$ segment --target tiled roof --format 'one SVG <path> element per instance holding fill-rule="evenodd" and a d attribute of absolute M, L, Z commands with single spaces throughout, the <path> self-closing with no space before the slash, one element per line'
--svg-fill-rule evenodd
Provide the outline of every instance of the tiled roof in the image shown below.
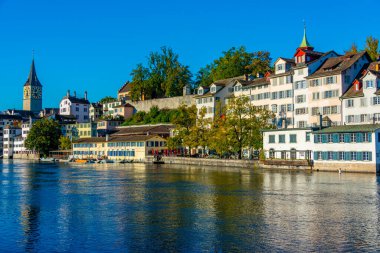
<path fill-rule="evenodd" d="M 136 135 L 157 134 L 170 135 L 170 130 L 174 127 L 171 125 L 159 125 L 153 126 L 155 125 L 152 125 L 148 126 L 135 126 L 119 127 L 117 132 L 113 134 L 113 136 L 120 135 Z"/>
<path fill-rule="evenodd" d="M 261 77 L 263 78 L 256 78 L 252 80 L 239 80 L 235 81 L 238 82 L 242 84 L 242 86 L 252 86 L 261 85 L 270 84 L 270 81 L 265 77 Z"/>
<path fill-rule="evenodd" d="M 130 83 L 128 80 L 118 91 L 118 93 L 122 93 L 129 92 L 131 89 L 133 85 L 133 83 Z"/>
<path fill-rule="evenodd" d="M 156 137 L 162 138 L 162 137 L 155 135 L 132 135 L 128 136 L 109 136 L 108 142 L 130 141 L 145 141 L 153 138 Z M 106 142 L 106 137 L 93 137 L 91 138 L 81 138 L 74 141 L 72 142 L 75 143 L 91 143 L 102 142 Z"/>
<path fill-rule="evenodd" d="M 343 71 L 347 69 L 362 57 L 366 55 L 368 58 L 368 54 L 364 51 L 361 52 L 356 54 L 352 54 L 336 57 L 332 57 L 328 59 L 321 65 L 319 69 L 312 74 L 305 78 L 309 79 L 314 78 L 339 74 Z"/>
<path fill-rule="evenodd" d="M 24 86 L 42 86 L 39 80 L 38 80 L 35 68 L 34 60 L 33 58 L 32 62 L 29 75 L 27 80 Z"/>
<path fill-rule="evenodd" d="M 74 97 L 75 96 L 66 96 L 62 98 L 65 99 L 69 99 L 72 103 L 85 104 L 90 104 L 90 103 L 87 99 Z"/>
<path fill-rule="evenodd" d="M 380 129 L 380 124 L 364 124 L 362 125 L 348 125 L 336 126 L 324 128 L 320 130 L 317 130 L 313 132 L 314 134 L 323 133 L 342 133 L 361 132 L 372 132 L 378 129 Z"/>

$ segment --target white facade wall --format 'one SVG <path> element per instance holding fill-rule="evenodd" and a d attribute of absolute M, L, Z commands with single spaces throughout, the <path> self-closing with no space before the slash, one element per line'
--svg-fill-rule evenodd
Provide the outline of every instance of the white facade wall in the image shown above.
<path fill-rule="evenodd" d="M 343 111 L 343 117 L 342 117 L 344 124 L 366 124 L 376 122 L 380 122 L 380 96 L 376 95 L 375 93 L 378 88 L 380 88 L 380 79 L 375 75 L 369 72 L 363 77 L 362 82 L 363 96 L 343 99 L 342 103 Z M 372 82 L 372 87 L 367 83 L 368 82 Z"/>
<path fill-rule="evenodd" d="M 61 100 L 60 107 L 60 115 L 74 115 L 76 118 L 78 123 L 85 123 L 89 121 L 89 116 L 90 104 L 84 103 L 73 103 L 69 98 L 65 98 Z"/>

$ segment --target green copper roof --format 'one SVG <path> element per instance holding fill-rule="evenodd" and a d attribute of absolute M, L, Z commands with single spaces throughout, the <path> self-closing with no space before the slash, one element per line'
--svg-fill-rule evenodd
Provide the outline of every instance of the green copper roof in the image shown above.
<path fill-rule="evenodd" d="M 306 26 L 304 29 L 304 34 L 303 39 L 301 43 L 300 48 L 312 47 L 310 43 L 308 42 L 306 34 Z"/>
<path fill-rule="evenodd" d="M 318 130 L 313 132 L 314 134 L 321 133 L 342 133 L 361 132 L 373 132 L 380 128 L 380 124 L 366 124 L 362 125 L 345 125 L 329 127 Z"/>

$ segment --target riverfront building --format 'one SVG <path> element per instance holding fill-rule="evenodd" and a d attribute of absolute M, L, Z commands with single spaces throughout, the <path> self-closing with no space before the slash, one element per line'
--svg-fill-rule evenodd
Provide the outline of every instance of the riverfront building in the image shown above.
<path fill-rule="evenodd" d="M 87 92 L 85 92 L 84 97 L 85 98 L 78 98 L 75 91 L 73 95 L 70 94 L 70 91 L 68 91 L 65 97 L 63 97 L 60 103 L 60 115 L 73 116 L 75 117 L 78 123 L 82 123 L 89 122 L 89 117 L 90 103 L 87 98 Z"/>

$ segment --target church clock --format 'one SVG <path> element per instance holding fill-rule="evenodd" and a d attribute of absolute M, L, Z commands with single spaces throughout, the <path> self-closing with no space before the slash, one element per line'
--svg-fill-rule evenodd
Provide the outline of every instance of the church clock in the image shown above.
<path fill-rule="evenodd" d="M 42 96 L 42 91 L 41 87 L 37 86 L 38 87 L 32 87 L 32 97 L 35 99 L 40 99 Z"/>

